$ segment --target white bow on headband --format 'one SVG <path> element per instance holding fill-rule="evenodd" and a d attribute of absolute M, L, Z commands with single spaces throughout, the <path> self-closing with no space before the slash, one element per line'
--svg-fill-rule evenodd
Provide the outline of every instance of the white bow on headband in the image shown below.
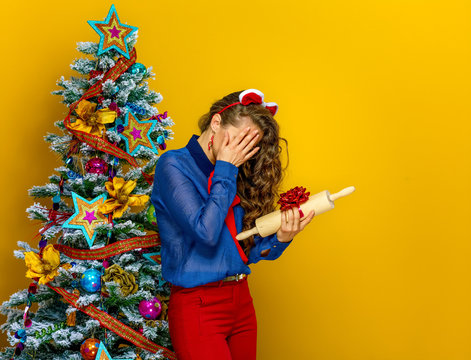
<path fill-rule="evenodd" d="M 243 91 L 239 95 L 239 102 L 231 104 L 222 109 L 217 113 L 220 113 L 229 107 L 233 106 L 238 104 L 247 105 L 251 103 L 260 104 L 265 107 L 271 112 L 274 117 L 278 110 L 278 105 L 274 102 L 264 103 L 264 94 L 260 91 L 256 89 L 248 89 Z"/>

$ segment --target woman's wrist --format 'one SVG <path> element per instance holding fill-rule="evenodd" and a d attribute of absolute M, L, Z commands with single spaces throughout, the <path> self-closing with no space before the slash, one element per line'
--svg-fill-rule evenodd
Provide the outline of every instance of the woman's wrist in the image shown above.
<path fill-rule="evenodd" d="M 237 178 L 238 172 L 238 167 L 237 167 L 233 164 L 227 161 L 218 159 L 220 160 L 216 160 L 216 162 L 214 170 L 214 175 L 216 176 L 220 175 L 227 176 L 233 178 Z"/>
<path fill-rule="evenodd" d="M 282 240 L 278 238 L 278 241 L 284 243 L 286 243 L 292 241 L 294 237 L 292 239 Z"/>
<path fill-rule="evenodd" d="M 281 235 L 280 237 L 280 232 L 279 230 L 276 234 L 276 239 L 277 237 L 278 242 L 285 243 L 292 241 L 292 240 L 294 237 L 290 239 L 286 238 L 285 238 Z"/>

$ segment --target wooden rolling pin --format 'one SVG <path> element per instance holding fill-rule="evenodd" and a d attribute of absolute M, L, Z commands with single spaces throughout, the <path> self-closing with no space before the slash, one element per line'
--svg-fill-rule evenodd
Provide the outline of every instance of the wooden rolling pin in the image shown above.
<path fill-rule="evenodd" d="M 350 186 L 334 194 L 330 194 L 328 190 L 323 191 L 310 197 L 308 201 L 299 206 L 304 215 L 309 214 L 311 210 L 314 210 L 316 216 L 334 208 L 334 201 L 350 194 L 355 190 L 354 186 Z M 236 237 L 237 240 L 242 240 L 248 238 L 249 236 L 258 234 L 263 237 L 276 233 L 281 226 L 281 211 L 280 209 L 258 218 L 255 221 L 255 227 L 251 229 L 239 233 Z"/>

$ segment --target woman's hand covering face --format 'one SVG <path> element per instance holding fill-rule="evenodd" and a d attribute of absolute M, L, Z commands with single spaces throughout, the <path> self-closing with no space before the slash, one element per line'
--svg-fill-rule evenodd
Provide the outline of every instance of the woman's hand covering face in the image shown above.
<path fill-rule="evenodd" d="M 234 137 L 231 139 L 229 132 L 225 129 L 224 139 L 218 151 L 216 160 L 221 160 L 229 162 L 238 167 L 253 156 L 261 147 L 253 147 L 258 141 L 260 137 L 259 131 L 256 129 L 250 131 L 250 126 L 241 131 Z"/>

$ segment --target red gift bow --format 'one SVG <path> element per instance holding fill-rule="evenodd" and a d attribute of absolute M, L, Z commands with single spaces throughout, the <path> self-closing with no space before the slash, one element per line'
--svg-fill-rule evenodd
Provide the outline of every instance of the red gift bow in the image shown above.
<path fill-rule="evenodd" d="M 286 192 L 281 194 L 279 199 L 277 203 L 281 205 L 280 211 L 284 211 L 290 209 L 294 207 L 298 207 L 302 218 L 304 216 L 300 208 L 300 204 L 305 203 L 309 198 L 310 192 L 306 192 L 306 188 L 297 186 L 291 189 Z"/>

